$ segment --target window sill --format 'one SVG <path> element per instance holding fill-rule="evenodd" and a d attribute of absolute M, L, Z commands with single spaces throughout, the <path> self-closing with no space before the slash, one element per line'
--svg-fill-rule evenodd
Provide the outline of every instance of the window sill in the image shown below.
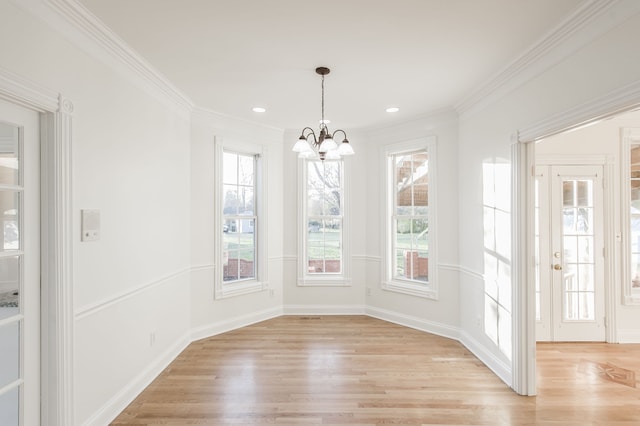
<path fill-rule="evenodd" d="M 217 288 L 215 292 L 215 299 L 222 299 L 248 294 L 258 292 L 265 290 L 268 286 L 268 282 L 263 282 L 252 280 L 229 284 L 222 284 L 222 288 Z"/>
<path fill-rule="evenodd" d="M 351 286 L 351 279 L 340 275 L 339 276 L 327 277 L 311 277 L 299 278 L 297 284 L 298 286 L 305 287 L 347 287 Z"/>
<path fill-rule="evenodd" d="M 635 294 L 625 295 L 624 300 L 624 304 L 627 305 L 636 305 L 636 306 L 640 305 L 640 294 L 636 293 Z"/>
<path fill-rule="evenodd" d="M 387 281 L 382 283 L 382 288 L 385 290 L 429 299 L 434 300 L 438 300 L 438 296 L 437 292 L 432 285 L 428 284 L 423 285 L 406 282 L 396 281 Z"/>

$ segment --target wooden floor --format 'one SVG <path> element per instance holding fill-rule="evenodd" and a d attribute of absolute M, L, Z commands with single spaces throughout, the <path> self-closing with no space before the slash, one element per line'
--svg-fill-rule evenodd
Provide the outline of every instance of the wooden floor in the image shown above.
<path fill-rule="evenodd" d="M 193 343 L 114 421 L 111 425 L 268 425 L 272 424 L 307 425 L 455 424 L 462 425 L 640 425 L 640 387 L 635 376 L 640 374 L 640 345 L 572 344 L 538 344 L 538 397 L 519 397 L 458 342 L 364 316 L 284 316 Z"/>

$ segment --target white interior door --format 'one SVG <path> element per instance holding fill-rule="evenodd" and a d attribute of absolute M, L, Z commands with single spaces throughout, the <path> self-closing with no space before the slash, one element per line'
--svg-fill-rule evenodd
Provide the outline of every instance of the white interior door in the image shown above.
<path fill-rule="evenodd" d="M 604 308 L 604 247 L 603 224 L 603 166 L 553 166 L 540 166 L 536 168 L 537 182 L 537 223 L 536 236 L 538 252 L 537 313 L 537 341 L 605 341 Z"/>
<path fill-rule="evenodd" d="M 40 268 L 39 147 L 39 113 L 0 100 L 0 223 L 3 232 L 0 237 L 0 424 L 4 426 L 34 426 L 40 424 Z"/>

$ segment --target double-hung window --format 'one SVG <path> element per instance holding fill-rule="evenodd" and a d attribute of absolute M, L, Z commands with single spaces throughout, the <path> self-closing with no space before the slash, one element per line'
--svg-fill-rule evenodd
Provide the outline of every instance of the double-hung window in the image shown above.
<path fill-rule="evenodd" d="M 621 197 L 623 209 L 622 208 L 623 225 L 623 248 L 623 286 L 624 300 L 626 304 L 640 304 L 640 128 L 624 128 L 622 132 L 621 156 L 622 160 L 622 192 Z"/>
<path fill-rule="evenodd" d="M 219 243 L 217 260 L 219 264 L 216 275 L 216 298 L 225 297 L 262 290 L 264 285 L 264 255 L 262 245 L 264 223 L 261 205 L 262 160 L 259 153 L 231 149 L 218 142 L 216 146 L 219 188 L 216 202 L 219 218 L 218 239 Z"/>
<path fill-rule="evenodd" d="M 348 285 L 346 256 L 345 255 L 346 242 L 345 229 L 344 162 L 340 160 L 303 160 L 302 165 L 302 195 L 303 199 L 301 217 L 302 226 L 301 233 L 301 276 L 299 280 L 299 285 Z"/>
<path fill-rule="evenodd" d="M 435 232 L 434 183 L 435 145 L 434 141 L 420 140 L 386 147 L 384 157 L 386 172 L 386 197 L 385 280 L 383 285 L 384 289 L 426 297 L 437 298 L 435 275 L 437 264 L 435 260 Z"/>

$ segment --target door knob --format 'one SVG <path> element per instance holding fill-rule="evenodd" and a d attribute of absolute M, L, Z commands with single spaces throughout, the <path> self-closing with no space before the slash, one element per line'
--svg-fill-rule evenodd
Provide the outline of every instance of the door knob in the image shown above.
<path fill-rule="evenodd" d="M 553 267 L 554 270 L 562 270 L 562 265 L 558 264 L 554 264 Z"/>

